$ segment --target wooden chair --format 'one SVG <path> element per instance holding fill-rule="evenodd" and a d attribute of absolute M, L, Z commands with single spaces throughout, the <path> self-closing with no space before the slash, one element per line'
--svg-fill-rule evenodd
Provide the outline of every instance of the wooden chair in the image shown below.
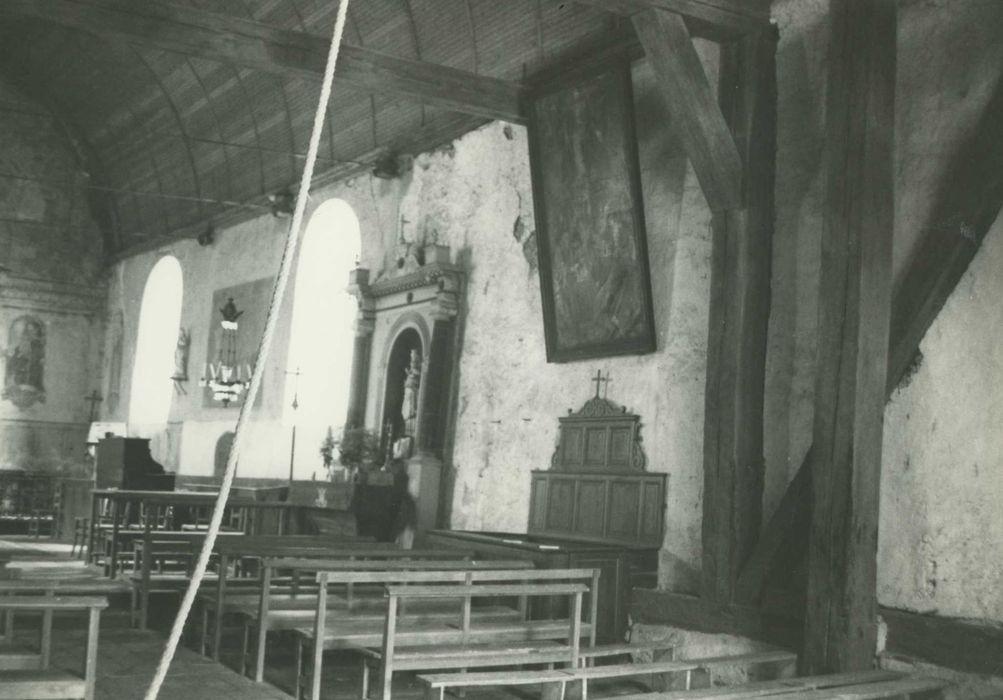
<path fill-rule="evenodd" d="M 98 597 L 53 597 L 37 596 L 13 596 L 0 598 L 0 610 L 7 612 L 37 612 L 42 614 L 41 646 L 38 667 L 4 670 L 0 675 L 0 700 L 29 700 L 40 699 L 93 700 L 95 688 L 100 611 L 108 606 L 107 599 Z M 53 613 L 57 611 L 76 611 L 83 610 L 89 612 L 88 633 L 82 675 L 50 668 Z"/>

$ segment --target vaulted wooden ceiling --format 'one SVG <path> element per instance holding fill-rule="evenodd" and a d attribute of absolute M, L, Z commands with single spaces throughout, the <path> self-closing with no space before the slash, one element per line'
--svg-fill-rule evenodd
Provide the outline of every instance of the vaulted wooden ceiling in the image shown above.
<path fill-rule="evenodd" d="M 189 0 L 185 3 L 154 0 L 5 0 L 0 6 L 0 75 L 53 110 L 64 125 L 78 153 L 99 223 L 116 252 L 134 250 L 171 237 L 196 235 L 210 218 L 235 210 L 267 210 L 267 196 L 299 181 L 337 0 Z M 731 0 L 629 0 L 577 2 L 558 0 L 356 0 L 352 5 L 317 168 L 328 179 L 365 170 L 387 153 L 420 152 L 450 140 L 493 118 L 522 122 L 526 88 L 584 57 L 636 43 L 627 15 L 653 3 L 683 12 L 692 33 L 719 38 L 743 23 L 764 21 L 763 4 Z"/>

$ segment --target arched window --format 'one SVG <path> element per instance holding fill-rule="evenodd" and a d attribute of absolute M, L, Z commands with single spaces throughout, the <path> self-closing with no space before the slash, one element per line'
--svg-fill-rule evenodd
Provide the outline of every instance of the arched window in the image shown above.
<path fill-rule="evenodd" d="M 325 202 L 313 214 L 304 234 L 297 269 L 286 380 L 285 413 L 287 423 L 297 426 L 297 443 L 294 478 L 309 479 L 315 472 L 318 478 L 323 478 L 319 448 L 330 426 L 336 435 L 346 420 L 354 336 L 353 327 L 357 307 L 355 299 L 346 291 L 349 273 L 355 266 L 361 251 L 359 222 L 350 206 L 344 201 L 336 199 Z M 291 408 L 295 397 L 298 409 Z"/>
<path fill-rule="evenodd" d="M 156 263 L 150 273 L 144 290 L 139 320 L 136 349 L 130 394 L 129 413 L 130 428 L 137 427 L 140 433 L 147 433 L 158 429 L 167 422 L 172 399 L 173 385 L 170 378 L 174 369 L 174 358 L 177 345 L 181 317 L 183 284 L 181 267 L 177 259 L 166 255 Z"/>

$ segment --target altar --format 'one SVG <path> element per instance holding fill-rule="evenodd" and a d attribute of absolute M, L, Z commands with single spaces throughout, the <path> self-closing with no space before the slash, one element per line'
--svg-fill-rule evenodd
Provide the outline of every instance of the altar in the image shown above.
<path fill-rule="evenodd" d="M 587 567 L 600 569 L 597 639 L 602 642 L 622 640 L 627 629 L 631 590 L 635 587 L 654 587 L 657 581 L 658 553 L 662 543 L 667 474 L 645 472 L 646 462 L 640 439 L 640 418 L 597 394 L 579 410 L 560 418 L 559 439 L 549 470 L 532 471 L 529 521 L 526 533 L 516 533 L 434 530 L 425 534 L 427 546 L 473 550 L 478 557 L 527 558 L 541 568 Z M 546 617 L 546 609 L 535 612 Z"/>

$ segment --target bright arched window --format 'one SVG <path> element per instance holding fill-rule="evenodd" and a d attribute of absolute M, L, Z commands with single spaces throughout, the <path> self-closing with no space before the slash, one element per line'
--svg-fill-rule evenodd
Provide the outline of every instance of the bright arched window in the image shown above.
<path fill-rule="evenodd" d="M 294 470 L 295 478 L 323 477 L 318 450 L 330 426 L 336 435 L 346 420 L 354 336 L 353 327 L 357 306 L 355 299 L 346 290 L 350 271 L 355 267 L 361 251 L 359 222 L 351 207 L 342 200 L 334 199 L 324 203 L 313 214 L 304 234 L 297 269 L 286 381 L 285 414 L 288 423 L 296 423 L 298 444 Z M 295 397 L 298 409 L 291 408 Z"/>
<path fill-rule="evenodd" d="M 142 299 L 129 404 L 129 421 L 131 426 L 157 426 L 167 423 L 174 388 L 171 379 L 174 368 L 174 356 L 177 345 L 181 318 L 183 283 L 180 263 L 173 256 L 165 256 L 156 263 L 148 277 Z"/>

